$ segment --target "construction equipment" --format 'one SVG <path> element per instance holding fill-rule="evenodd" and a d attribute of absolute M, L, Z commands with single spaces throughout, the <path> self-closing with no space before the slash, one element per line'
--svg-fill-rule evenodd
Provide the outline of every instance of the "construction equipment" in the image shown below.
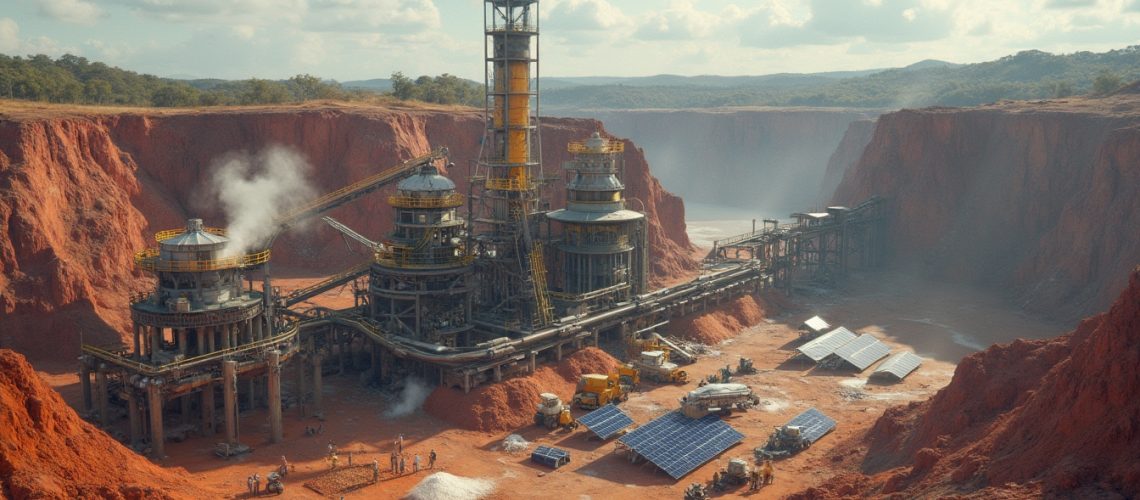
<path fill-rule="evenodd" d="M 666 351 L 656 350 L 658 351 L 643 351 L 631 364 L 638 369 L 645 378 L 656 382 L 683 383 L 687 382 L 687 373 L 683 370 L 679 369 L 678 365 L 669 361 L 669 357 Z"/>
<path fill-rule="evenodd" d="M 670 340 L 656 333 L 650 333 L 649 338 L 636 338 L 631 341 L 628 346 L 630 355 L 636 355 L 641 352 L 650 351 L 662 351 L 666 352 L 669 360 L 679 363 L 689 364 L 694 363 L 697 359 L 696 355 L 682 347 L 677 343 Z"/>
<path fill-rule="evenodd" d="M 695 419 L 703 417 L 711 413 L 719 413 L 723 416 L 735 409 L 743 411 L 759 404 L 759 399 L 747 385 L 734 383 L 727 384 L 710 384 L 697 388 L 681 399 L 681 409 L 685 416 Z"/>
<path fill-rule="evenodd" d="M 551 429 L 559 428 L 576 429 L 579 425 L 571 413 L 569 406 L 565 405 L 557 395 L 550 393 L 543 393 L 539 395 L 541 399 L 534 417 L 535 424 Z"/>
<path fill-rule="evenodd" d="M 267 477 L 267 481 L 265 491 L 272 494 L 279 495 L 284 492 L 284 487 L 281 474 L 274 472 L 270 472 Z"/>
<path fill-rule="evenodd" d="M 736 370 L 737 375 L 749 374 L 753 374 L 757 372 L 756 368 L 754 366 L 751 358 L 740 357 L 739 359 L 738 366 Z"/>
<path fill-rule="evenodd" d="M 805 449 L 811 445 L 811 441 L 805 438 L 799 426 L 786 425 L 777 427 L 770 436 L 767 444 L 762 448 L 755 449 L 755 453 L 758 458 L 762 457 L 768 459 L 780 457 L 789 456 Z"/>
<path fill-rule="evenodd" d="M 722 467 L 714 477 L 713 489 L 720 491 L 738 487 L 749 482 L 752 471 L 746 460 L 739 458 L 733 458 L 729 462 L 727 467 Z"/>
<path fill-rule="evenodd" d="M 707 490 L 704 484 L 700 483 L 691 483 L 686 489 L 684 499 L 687 500 L 705 500 L 709 498 Z"/>
<path fill-rule="evenodd" d="M 785 425 L 776 427 L 765 446 L 754 450 L 755 456 L 759 459 L 771 459 L 789 456 L 809 447 L 813 443 L 831 431 L 836 427 L 836 422 L 812 407 L 795 417 Z"/>
<path fill-rule="evenodd" d="M 606 404 L 622 402 L 628 399 L 626 387 L 621 384 L 618 372 L 607 375 L 597 374 L 583 374 L 578 382 L 577 391 L 573 399 L 573 404 L 579 408 L 592 410 Z"/>
<path fill-rule="evenodd" d="M 621 385 L 625 386 L 630 390 L 635 390 L 640 383 L 640 370 L 635 367 L 631 364 L 626 363 L 618 366 L 619 381 Z"/>

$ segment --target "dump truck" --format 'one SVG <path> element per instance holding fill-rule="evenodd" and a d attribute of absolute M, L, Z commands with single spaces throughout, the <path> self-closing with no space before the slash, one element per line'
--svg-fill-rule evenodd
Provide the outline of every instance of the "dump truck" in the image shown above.
<path fill-rule="evenodd" d="M 549 429 L 561 428 L 576 429 L 579 425 L 572 415 L 569 406 L 565 405 L 557 395 L 550 393 L 542 393 L 534 417 L 534 421 L 536 425 L 543 426 Z"/>
<path fill-rule="evenodd" d="M 579 408 L 593 410 L 606 404 L 622 402 L 628 399 L 627 388 L 620 383 L 620 377 L 618 373 L 613 373 L 608 375 L 598 374 L 583 374 L 579 380 L 576 393 L 573 398 L 573 404 Z"/>
<path fill-rule="evenodd" d="M 744 411 L 760 403 L 759 399 L 747 385 L 736 383 L 726 384 L 708 384 L 692 391 L 681 399 L 681 412 L 690 418 L 696 419 L 712 413 L 718 413 L 726 415 L 734 409 Z"/>
<path fill-rule="evenodd" d="M 669 361 L 669 357 L 667 351 L 647 351 L 641 352 L 639 357 L 634 360 L 631 364 L 640 371 L 642 377 L 658 382 L 683 383 L 687 382 L 687 373 L 683 370 L 679 369 L 677 365 Z"/>

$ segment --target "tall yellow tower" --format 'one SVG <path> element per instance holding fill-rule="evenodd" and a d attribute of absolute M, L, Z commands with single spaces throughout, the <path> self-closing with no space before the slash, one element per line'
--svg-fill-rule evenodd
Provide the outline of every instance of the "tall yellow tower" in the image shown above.
<path fill-rule="evenodd" d="M 473 201 L 478 203 L 477 213 L 473 218 L 473 243 L 482 279 L 480 289 L 481 316 L 526 330 L 549 323 L 552 315 L 545 287 L 546 279 L 541 246 L 538 242 L 539 186 L 542 181 L 540 156 L 537 83 L 532 90 L 532 79 L 537 82 L 539 21 L 538 0 L 485 0 L 485 43 L 486 125 L 477 172 L 473 177 Z"/>

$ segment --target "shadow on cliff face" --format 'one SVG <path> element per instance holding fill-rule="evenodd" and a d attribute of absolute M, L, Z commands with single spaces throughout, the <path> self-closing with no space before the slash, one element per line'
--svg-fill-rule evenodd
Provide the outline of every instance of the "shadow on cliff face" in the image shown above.
<path fill-rule="evenodd" d="M 839 109 L 793 109 L 669 110 L 643 111 L 637 110 L 584 112 L 603 121 L 612 133 L 633 139 L 643 148 L 655 174 L 665 187 L 678 193 L 687 201 L 741 208 L 748 216 L 785 217 L 790 213 L 823 206 L 819 194 L 829 159 L 851 122 L 875 116 L 876 112 Z"/>
<path fill-rule="evenodd" d="M 1086 319 L 1074 331 L 1054 339 L 1017 341 L 994 346 L 961 361 L 950 384 L 927 401 L 889 409 L 865 436 L 866 454 L 855 452 L 862 474 L 843 474 L 791 498 L 827 498 L 900 494 L 905 497 L 965 496 L 970 498 L 1017 497 L 1076 498 L 1133 498 L 1140 493 L 1140 467 L 1135 450 L 1140 449 L 1140 400 L 1134 397 L 1140 389 L 1140 267 L 1132 271 L 1130 284 L 1107 312 Z"/>

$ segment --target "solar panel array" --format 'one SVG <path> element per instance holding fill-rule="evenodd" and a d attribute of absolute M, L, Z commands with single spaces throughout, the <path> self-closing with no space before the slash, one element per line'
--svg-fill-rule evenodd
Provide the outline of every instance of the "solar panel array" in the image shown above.
<path fill-rule="evenodd" d="M 835 350 L 834 354 L 838 357 L 854 366 L 861 371 L 865 370 L 868 367 L 889 354 L 890 348 L 873 336 L 868 334 L 863 334 Z"/>
<path fill-rule="evenodd" d="M 799 347 L 797 350 L 804 355 L 816 362 L 818 362 L 830 355 L 845 344 L 856 338 L 856 334 L 852 332 L 844 327 L 839 327 L 810 341 Z"/>
<path fill-rule="evenodd" d="M 831 431 L 837 426 L 836 421 L 825 415 L 815 408 L 811 408 L 798 415 L 786 424 L 788 426 L 797 426 L 801 428 L 801 436 L 813 444 L 819 439 Z"/>
<path fill-rule="evenodd" d="M 743 435 L 724 422 L 714 413 L 698 419 L 691 419 L 685 416 L 679 411 L 672 411 L 644 425 L 620 438 L 619 441 L 663 470 L 675 479 L 679 479 L 743 439 Z"/>
<path fill-rule="evenodd" d="M 603 405 L 603 406 L 578 419 L 578 422 L 585 426 L 602 440 L 607 439 L 620 432 L 620 431 L 633 424 L 633 420 L 615 405 Z"/>
<path fill-rule="evenodd" d="M 922 358 L 910 352 L 905 351 L 897 353 L 886 360 L 883 364 L 878 367 L 872 375 L 880 375 L 889 374 L 901 380 L 919 367 L 922 362 Z"/>

